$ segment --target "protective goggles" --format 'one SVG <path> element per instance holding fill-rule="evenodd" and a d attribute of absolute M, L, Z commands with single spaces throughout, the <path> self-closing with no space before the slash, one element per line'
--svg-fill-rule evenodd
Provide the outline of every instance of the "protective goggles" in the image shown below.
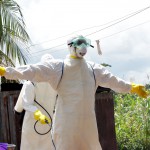
<path fill-rule="evenodd" d="M 91 45 L 91 40 L 89 39 L 84 38 L 83 36 L 80 36 L 72 40 L 72 42 L 67 45 L 70 45 L 70 48 L 72 46 L 77 48 L 88 47 L 90 46 L 94 48 L 95 47 Z"/>

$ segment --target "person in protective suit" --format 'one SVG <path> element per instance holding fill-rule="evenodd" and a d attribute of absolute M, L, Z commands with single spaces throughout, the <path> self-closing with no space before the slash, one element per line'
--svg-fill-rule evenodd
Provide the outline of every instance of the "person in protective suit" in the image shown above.
<path fill-rule="evenodd" d="M 36 123 L 34 117 L 34 112 L 38 113 L 42 112 L 45 116 L 43 116 L 47 121 L 47 123 L 52 123 L 53 114 L 54 106 L 57 94 L 52 88 L 49 83 L 45 82 L 35 83 L 30 82 L 32 81 L 26 81 L 23 85 L 22 89 L 19 96 L 16 104 L 14 108 L 16 112 L 20 112 L 19 113 L 23 111 L 23 109 L 25 110 L 25 114 L 23 122 L 21 140 L 21 145 L 20 150 L 52 150 L 54 146 L 52 142 L 50 130 L 51 128 L 51 124 L 50 126 L 41 121 L 40 123 Z M 49 54 L 47 54 L 42 57 L 41 61 L 45 61 L 49 59 L 53 59 L 53 57 Z M 47 116 L 49 117 L 44 117 Z"/>
<path fill-rule="evenodd" d="M 57 91 L 58 95 L 54 120 L 53 123 L 53 134 L 52 134 L 56 150 L 102 150 L 99 140 L 94 106 L 95 104 L 95 92 L 98 86 L 109 88 L 117 92 L 122 93 L 135 93 L 144 98 L 148 97 L 148 94 L 142 85 L 127 82 L 115 76 L 107 70 L 102 66 L 93 62 L 87 62 L 84 58 L 87 52 L 87 48 L 91 46 L 90 40 L 82 36 L 78 36 L 72 38 L 67 41 L 68 47 L 70 51 L 70 55 L 68 55 L 64 61 L 56 59 L 45 61 L 47 62 L 42 63 L 27 65 L 14 68 L 10 67 L 5 68 L 3 67 L 0 68 L 0 74 L 8 79 L 25 79 L 30 80 L 34 82 L 49 82 L 53 88 Z M 36 111 L 35 111 L 34 115 L 37 116 Z M 38 114 L 39 116 L 42 114 Z"/>

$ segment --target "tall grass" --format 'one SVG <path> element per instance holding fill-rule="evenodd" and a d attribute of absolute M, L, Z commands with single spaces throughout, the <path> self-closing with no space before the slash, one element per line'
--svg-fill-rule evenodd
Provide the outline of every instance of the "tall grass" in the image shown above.
<path fill-rule="evenodd" d="M 135 95 L 127 94 L 114 94 L 115 106 L 115 119 L 116 131 L 118 147 L 119 150 L 150 150 L 150 98 L 146 99 L 141 98 Z"/>

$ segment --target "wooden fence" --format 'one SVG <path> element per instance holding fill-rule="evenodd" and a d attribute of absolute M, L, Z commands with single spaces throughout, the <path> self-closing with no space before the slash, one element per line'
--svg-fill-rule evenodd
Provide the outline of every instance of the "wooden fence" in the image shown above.
<path fill-rule="evenodd" d="M 107 93 L 96 93 L 95 98 L 95 109 L 97 121 L 98 130 L 99 134 L 99 140 L 103 149 L 104 150 L 117 150 L 117 145 L 116 138 L 115 127 L 114 114 L 114 110 L 113 93 L 111 92 Z"/>
<path fill-rule="evenodd" d="M 16 102 L 20 91 L 8 91 L 4 92 L 1 92 L 0 95 L 0 142 L 5 142 L 11 144 L 16 144 L 16 149 L 19 150 L 20 145 L 21 133 L 21 128 L 19 120 L 15 114 L 14 111 L 14 106 Z"/>
<path fill-rule="evenodd" d="M 18 90 L 12 91 L 1 91 L 0 94 L 0 142 L 5 142 L 11 144 L 15 144 L 16 146 L 15 150 L 20 150 L 21 133 L 21 129 L 23 118 L 24 113 L 19 114 L 15 113 L 14 112 L 14 106 L 17 100 L 20 90 L 16 89 Z M 95 109 L 97 121 L 98 130 L 99 134 L 99 139 L 102 146 L 103 150 L 117 150 L 117 146 L 115 130 L 114 115 L 114 109 L 113 96 L 112 92 L 105 90 L 99 87 L 95 95 Z"/>

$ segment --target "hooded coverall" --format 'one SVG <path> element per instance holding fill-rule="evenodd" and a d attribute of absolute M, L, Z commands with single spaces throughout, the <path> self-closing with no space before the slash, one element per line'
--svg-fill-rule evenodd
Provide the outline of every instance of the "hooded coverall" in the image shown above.
<path fill-rule="evenodd" d="M 53 146 L 50 132 L 44 135 L 39 135 L 34 129 L 34 125 L 36 121 L 35 122 L 34 116 L 34 112 L 37 110 L 41 110 L 41 111 L 44 115 L 48 116 L 48 114 L 38 105 L 33 101 L 35 100 L 46 109 L 51 116 L 52 118 L 53 116 L 53 111 L 56 98 L 56 91 L 54 91 L 51 87 L 49 83 L 42 82 L 33 84 L 29 81 L 26 81 L 23 86 L 21 93 L 21 96 L 18 103 L 22 101 L 22 108 L 26 110 L 23 122 L 21 140 L 21 145 L 20 150 L 53 150 Z M 46 133 L 51 128 L 46 124 L 42 125 L 42 124 L 38 122 L 35 127 L 36 127 L 36 130 L 40 133 Z M 20 110 L 21 106 L 20 104 L 20 107 L 15 108 L 15 110 Z"/>
<path fill-rule="evenodd" d="M 21 79 L 25 79 L 33 81 L 40 81 L 49 82 L 54 89 L 56 89 L 58 96 L 56 107 L 56 110 L 53 127 L 53 139 L 57 150 L 102 150 L 99 142 L 97 126 L 94 106 L 95 102 L 95 92 L 98 86 L 102 86 L 105 87 L 110 88 L 115 91 L 121 93 L 126 93 L 130 92 L 131 88 L 131 83 L 126 82 L 117 77 L 113 75 L 103 67 L 98 64 L 91 63 L 93 70 L 92 70 L 90 65 L 86 61 L 85 59 L 74 59 L 69 57 L 64 60 L 64 68 L 63 75 L 61 81 L 60 80 L 62 72 L 62 60 L 53 60 L 42 63 L 31 65 L 23 66 L 16 68 L 7 67 L 5 75 L 6 78 L 16 79 L 17 78 Z M 92 75 L 94 71 L 94 76 Z M 93 79 L 95 75 L 95 80 Z"/>

